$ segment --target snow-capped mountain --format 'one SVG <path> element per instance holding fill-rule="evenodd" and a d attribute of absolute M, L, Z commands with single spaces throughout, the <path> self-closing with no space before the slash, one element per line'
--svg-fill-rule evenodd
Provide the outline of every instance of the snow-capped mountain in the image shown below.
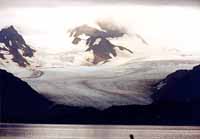
<path fill-rule="evenodd" d="M 28 59 L 26 58 L 30 58 L 34 56 L 35 50 L 30 47 L 26 42 L 23 37 L 14 27 L 15 26 L 10 26 L 6 28 L 4 28 L 1 30 L 0 31 L 0 57 L 1 61 L 3 60 L 9 63 L 9 62 L 13 62 L 18 64 L 21 67 L 26 67 L 30 65 L 30 63 Z"/>
<path fill-rule="evenodd" d="M 118 46 L 111 43 L 109 39 L 110 38 L 117 38 L 121 37 L 125 34 L 127 34 L 125 30 L 118 28 L 115 26 L 111 24 L 100 23 L 99 21 L 98 26 L 99 26 L 101 30 L 91 27 L 87 25 L 82 25 L 75 28 L 71 30 L 70 36 L 74 38 L 72 42 L 73 44 L 77 44 L 82 40 L 79 36 L 84 35 L 88 37 L 85 41 L 87 42 L 85 42 L 88 47 L 85 51 L 92 51 L 93 53 L 93 57 L 94 57 L 92 61 L 93 64 L 98 64 L 98 63 L 103 61 L 104 63 L 106 62 L 113 57 L 117 57 L 117 53 L 115 49 L 118 48 L 122 51 L 125 50 L 129 52 L 129 53 L 133 53 L 132 51 L 122 46 Z"/>
<path fill-rule="evenodd" d="M 132 34 L 126 33 L 125 29 L 114 27 L 102 27 L 102 25 L 95 27 L 87 25 L 80 25 L 71 30 L 71 36 L 66 35 L 66 41 L 69 41 L 70 47 L 66 46 L 69 49 L 61 49 L 56 47 L 51 49 L 45 46 L 45 48 L 34 46 L 34 50 L 28 46 L 23 38 L 29 38 L 24 35 L 19 35 L 19 34 L 14 27 L 5 28 L 12 33 L 7 33 L 6 37 L 9 37 L 8 44 L 6 42 L 1 49 L 2 56 L 1 60 L 4 64 L 2 67 L 13 73 L 27 82 L 38 92 L 48 97 L 55 102 L 72 106 L 91 106 L 100 109 L 104 109 L 115 105 L 146 104 L 150 104 L 152 101 L 150 97 L 151 93 L 149 89 L 151 84 L 177 69 L 182 68 L 189 68 L 199 62 L 197 61 L 187 60 L 183 62 L 184 58 L 180 55 L 179 51 L 176 51 L 153 46 L 149 45 L 138 33 Z M 9 63 L 4 62 L 10 58 L 2 52 L 9 52 L 11 57 Z M 26 30 L 22 32 L 26 35 Z M 18 53 L 10 53 L 14 51 Z M 90 59 L 88 61 L 88 55 Z"/>
<path fill-rule="evenodd" d="M 95 22 L 96 26 L 91 26 L 86 24 L 77 26 L 78 27 L 67 29 L 70 31 L 65 35 L 67 43 L 66 48 L 60 48 L 55 46 L 54 48 L 47 47 L 43 48 L 43 47 L 32 44 L 28 45 L 26 42 L 31 42 L 26 35 L 26 30 L 21 34 L 16 30 L 14 26 L 10 26 L 6 28 L 3 28 L 0 32 L 0 50 L 1 66 L 12 69 L 13 65 L 16 68 L 24 67 L 36 70 L 36 67 L 57 67 L 80 66 L 85 66 L 108 65 L 112 66 L 116 65 L 120 65 L 135 59 L 135 60 L 166 59 L 182 58 L 181 53 L 174 49 L 169 49 L 160 47 L 152 46 L 140 35 L 137 33 L 132 34 L 127 31 L 128 29 L 126 28 L 107 21 L 100 22 Z"/>
<path fill-rule="evenodd" d="M 42 32 L 44 25 L 35 31 L 31 23 L 26 26 L 16 26 L 20 29 L 20 34 L 16 31 L 15 27 L 4 28 L 13 33 L 7 33 L 8 40 L 1 44 L 1 67 L 13 73 L 24 80 L 39 93 L 46 96 L 55 102 L 72 106 L 90 106 L 100 109 L 104 109 L 112 106 L 138 104 L 143 105 L 152 103 L 150 96 L 152 92 L 149 89 L 151 84 L 163 78 L 168 74 L 180 68 L 190 68 L 200 62 L 192 56 L 182 56 L 180 51 L 152 45 L 140 32 L 133 32 L 128 26 L 121 24 L 117 24 L 108 20 L 100 20 L 103 22 L 96 22 L 99 20 L 95 20 L 91 23 L 85 22 L 84 24 L 78 23 L 74 26 L 69 25 L 64 28 L 54 27 L 56 28 L 47 28 L 48 32 Z"/>
<path fill-rule="evenodd" d="M 108 113 L 108 119 L 114 119 L 116 115 L 124 119 L 137 120 L 137 115 L 140 119 L 144 117 L 151 120 L 167 122 L 170 117 L 173 112 L 180 113 L 176 120 L 183 119 L 186 112 L 191 112 L 193 103 L 187 108 L 187 104 L 183 105 L 166 103 L 161 106 L 154 103 L 158 100 L 172 99 L 183 96 L 184 103 L 189 101 L 186 99 L 190 95 L 192 102 L 199 94 L 189 94 L 183 91 L 190 89 L 198 89 L 198 83 L 192 84 L 200 80 L 196 78 L 200 68 L 196 66 L 193 70 L 170 74 L 179 69 L 190 69 L 200 63 L 200 42 L 199 36 L 200 12 L 199 8 L 171 6 L 136 5 L 132 4 L 118 5 L 100 5 L 96 4 L 82 5 L 81 2 L 76 5 L 60 5 L 53 7 L 34 6 L 28 7 L 1 7 L 0 12 L 0 68 L 14 74 L 15 78 L 5 71 L 1 71 L 2 78 L 0 82 L 6 83 L 4 87 L 10 87 L 8 90 L 8 106 L 16 103 L 17 110 L 11 106 L 10 112 L 23 113 L 23 107 L 25 107 L 25 112 L 32 109 L 27 109 L 25 103 L 37 110 L 31 102 L 37 100 L 37 96 L 32 98 L 36 92 L 61 106 L 52 111 L 53 116 L 58 117 L 54 113 L 63 111 L 63 104 L 71 107 L 66 109 L 64 119 L 72 112 L 80 119 L 80 114 L 70 108 L 73 107 L 87 107 L 104 111 L 103 116 Z M 13 94 L 13 90 L 20 89 L 17 96 Z M 154 92 L 160 93 L 155 98 L 151 97 Z M 26 94 L 27 90 L 33 90 L 34 94 Z M 143 109 L 138 109 L 139 113 L 135 112 L 135 105 Z M 156 92 L 151 90 L 152 86 L 155 85 Z M 84 116 L 91 120 L 95 118 L 89 114 L 92 117 Z M 17 80 L 17 83 L 8 83 L 10 77 L 10 82 Z M 90 113 L 91 109 L 85 110 Z M 159 111 L 161 115 L 153 110 Z M 20 91 L 24 91 L 20 96 Z M 72 120 L 75 115 L 71 115 Z M 188 80 L 192 81 L 190 85 Z M 133 113 L 130 115 L 130 109 Z M 118 118 L 113 121 L 117 122 Z"/>

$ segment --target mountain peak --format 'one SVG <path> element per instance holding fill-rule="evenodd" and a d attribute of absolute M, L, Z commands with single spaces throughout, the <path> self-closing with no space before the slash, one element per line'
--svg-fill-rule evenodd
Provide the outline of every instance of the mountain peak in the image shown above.
<path fill-rule="evenodd" d="M 13 25 L 10 26 L 6 28 L 2 28 L 4 29 L 0 30 L 0 58 L 3 59 L 7 59 L 6 56 L 7 55 L 11 55 L 12 57 L 12 59 L 11 60 L 16 63 L 20 66 L 22 67 L 26 67 L 26 66 L 30 65 L 30 64 L 26 58 L 27 57 L 33 57 L 35 50 L 30 47 L 25 41 L 21 34 L 17 31 Z"/>
<path fill-rule="evenodd" d="M 89 47 L 84 51 L 92 51 L 94 56 L 93 62 L 91 63 L 96 64 L 97 64 L 100 62 L 106 62 L 113 57 L 115 57 L 117 56 L 117 52 L 115 49 L 115 48 L 119 48 L 120 51 L 126 50 L 127 51 L 130 53 L 134 53 L 132 51 L 127 48 L 113 44 L 110 40 L 110 38 L 116 38 L 123 37 L 126 33 L 125 29 L 117 27 L 117 26 L 109 24 L 103 23 L 98 23 L 99 29 L 92 27 L 89 26 L 85 24 L 77 27 L 71 30 L 70 37 L 74 37 L 72 43 L 76 45 L 82 40 L 80 35 L 84 35 L 88 36 L 88 39 L 86 39 L 86 45 Z"/>

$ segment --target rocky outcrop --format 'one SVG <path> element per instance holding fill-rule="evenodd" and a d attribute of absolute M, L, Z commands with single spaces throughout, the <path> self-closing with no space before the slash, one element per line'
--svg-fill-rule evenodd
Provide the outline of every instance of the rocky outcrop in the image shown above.
<path fill-rule="evenodd" d="M 27 57 L 33 57 L 35 50 L 30 47 L 25 41 L 23 37 L 19 33 L 13 26 L 10 26 L 1 30 L 0 31 L 0 58 L 2 59 L 6 59 L 5 55 L 11 55 L 12 57 L 12 61 L 16 63 L 20 66 L 22 67 L 26 67 L 26 66 L 30 65 L 30 64 L 26 58 Z"/>

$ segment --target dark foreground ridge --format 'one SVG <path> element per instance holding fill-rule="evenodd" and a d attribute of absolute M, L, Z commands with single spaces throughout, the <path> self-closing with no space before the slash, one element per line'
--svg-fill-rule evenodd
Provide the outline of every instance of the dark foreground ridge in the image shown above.
<path fill-rule="evenodd" d="M 87 114 L 91 112 L 92 113 L 97 113 L 95 112 L 97 111 L 92 108 L 82 108 L 70 107 L 62 105 L 58 105 L 44 97 L 39 94 L 34 90 L 25 82 L 9 73 L 4 70 L 0 70 L 0 122 L 11 122 L 16 123 L 20 122 L 25 123 L 50 123 L 65 122 L 67 123 L 79 121 L 84 121 L 90 118 Z"/>
<path fill-rule="evenodd" d="M 20 66 L 25 67 L 31 64 L 27 61 L 26 57 L 33 57 L 35 50 L 32 49 L 25 41 L 23 37 L 19 33 L 13 26 L 10 26 L 1 30 L 0 31 L 0 43 L 3 43 L 4 45 L 5 46 L 0 46 L 0 59 L 6 59 L 5 55 L 11 55 L 13 57 L 12 60 L 12 61 L 16 63 Z M 20 52 L 21 50 L 21 54 Z"/>
<path fill-rule="evenodd" d="M 1 122 L 18 123 L 45 123 L 68 124 L 118 124 L 153 125 L 200 125 L 200 113 L 199 109 L 200 105 L 200 86 L 198 86 L 200 79 L 200 66 L 196 66 L 191 70 L 181 70 L 171 74 L 157 84 L 152 87 L 155 93 L 152 97 L 155 101 L 149 105 L 140 105 L 118 106 L 114 106 L 103 111 L 92 108 L 86 107 L 73 107 L 62 105 L 55 104 L 55 103 L 50 101 L 46 98 L 40 95 L 35 91 L 26 83 L 18 78 L 7 72 L 3 70 L 0 70 L 0 99 L 1 113 L 0 111 Z"/>

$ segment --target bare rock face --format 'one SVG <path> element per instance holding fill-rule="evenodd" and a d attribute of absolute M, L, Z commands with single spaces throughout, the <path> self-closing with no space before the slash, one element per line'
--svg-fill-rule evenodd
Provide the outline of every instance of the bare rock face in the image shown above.
<path fill-rule="evenodd" d="M 16 63 L 20 66 L 23 67 L 25 67 L 31 64 L 27 61 L 26 57 L 33 57 L 34 55 L 35 50 L 33 49 L 27 44 L 26 43 L 24 39 L 13 26 L 9 26 L 8 28 L 5 28 L 0 31 L 0 58 L 2 59 L 6 59 L 5 55 L 11 55 L 12 57 L 12 61 Z"/>
<path fill-rule="evenodd" d="M 81 35 L 85 35 L 89 37 L 88 38 L 86 41 L 86 45 L 89 47 L 85 50 L 88 51 L 92 51 L 94 56 L 93 62 L 91 63 L 96 64 L 97 64 L 100 62 L 106 62 L 113 57 L 116 57 L 117 55 L 115 48 L 120 48 L 118 49 L 122 51 L 124 50 L 130 52 L 128 53 L 133 53 L 132 51 L 122 46 L 118 46 L 114 44 L 111 43 L 109 39 L 122 37 L 122 36 L 126 34 L 126 30 L 113 25 L 114 24 L 109 24 L 102 22 L 97 23 L 101 30 L 91 27 L 87 25 L 82 25 L 77 27 L 71 30 L 70 37 L 74 37 L 72 43 L 76 45 L 77 44 L 82 40 L 80 37 Z"/>

